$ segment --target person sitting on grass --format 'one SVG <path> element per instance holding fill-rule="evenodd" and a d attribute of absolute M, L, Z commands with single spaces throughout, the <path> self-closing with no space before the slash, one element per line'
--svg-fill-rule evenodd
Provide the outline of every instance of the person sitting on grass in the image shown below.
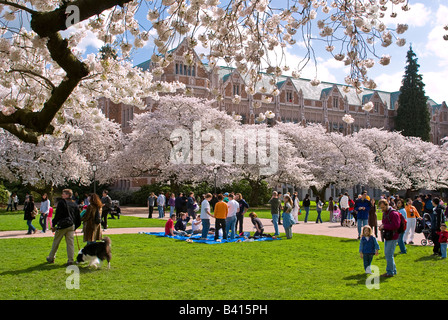
<path fill-rule="evenodd" d="M 260 219 L 255 212 L 251 212 L 249 215 L 254 226 L 256 230 L 254 237 L 260 237 L 262 236 L 264 231 L 264 227 Z"/>
<path fill-rule="evenodd" d="M 189 223 L 190 218 L 189 216 L 188 218 L 186 213 L 181 213 L 181 218 L 177 220 L 177 221 L 174 227 L 175 231 L 174 233 L 178 235 L 187 236 L 187 235 L 192 233 L 192 230 L 186 230 L 187 226 L 188 221 Z"/>
<path fill-rule="evenodd" d="M 176 214 L 172 214 L 168 220 L 167 221 L 165 225 L 165 236 L 174 236 L 174 219 L 176 218 Z"/>

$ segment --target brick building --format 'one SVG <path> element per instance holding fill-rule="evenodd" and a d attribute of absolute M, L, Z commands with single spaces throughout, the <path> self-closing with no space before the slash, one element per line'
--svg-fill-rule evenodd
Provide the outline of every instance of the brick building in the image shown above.
<path fill-rule="evenodd" d="M 348 90 L 345 85 L 323 82 L 316 86 L 312 86 L 309 80 L 283 76 L 274 81 L 272 76 L 265 74 L 261 74 L 261 80 L 257 85 L 255 95 L 249 95 L 246 91 L 247 82 L 237 69 L 226 67 L 216 67 L 212 68 L 209 64 L 203 63 L 197 54 L 193 53 L 194 61 L 192 65 L 185 64 L 184 54 L 187 50 L 186 40 L 168 53 L 172 56 L 172 61 L 164 70 L 164 74 L 155 80 L 168 81 L 178 81 L 184 83 L 192 95 L 215 100 L 217 92 L 220 96 L 215 103 L 217 108 L 231 114 L 241 115 L 243 123 L 254 123 L 258 114 L 269 110 L 275 113 L 277 121 L 300 123 L 304 125 L 308 123 L 321 123 L 330 131 L 337 131 L 347 134 L 358 131 L 362 128 L 376 127 L 394 131 L 394 119 L 398 105 L 399 92 L 389 92 L 365 89 L 362 93 L 357 94 L 354 89 Z M 445 102 L 438 104 L 428 98 L 428 107 L 432 116 L 431 121 L 431 141 L 438 144 L 442 138 L 448 136 L 448 108 Z M 124 132 L 131 132 L 129 122 L 135 113 L 146 112 L 127 105 L 115 104 L 103 98 L 100 102 L 100 107 L 106 116 L 121 124 Z M 152 183 L 153 178 L 136 178 L 118 180 L 115 187 L 121 190 L 138 190 L 141 185 Z M 341 120 L 345 114 L 350 114 L 356 120 L 351 126 Z M 135 66 L 144 70 L 150 70 L 153 66 L 150 60 Z M 365 112 L 362 108 L 368 101 L 373 103 L 374 109 L 370 112 Z M 268 95 L 274 88 L 280 92 L 277 96 Z M 152 108 L 154 102 L 147 98 L 148 109 Z M 235 102 L 234 96 L 239 96 L 242 100 Z M 266 104 L 265 96 L 272 101 Z"/>

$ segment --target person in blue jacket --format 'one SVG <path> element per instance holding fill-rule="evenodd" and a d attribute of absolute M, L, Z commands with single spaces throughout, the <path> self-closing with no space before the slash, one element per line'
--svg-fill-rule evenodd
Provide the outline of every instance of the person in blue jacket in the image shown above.
<path fill-rule="evenodd" d="M 367 191 L 362 192 L 362 197 L 355 202 L 355 206 L 354 210 L 357 211 L 357 216 L 358 236 L 358 240 L 360 239 L 361 235 L 361 231 L 363 227 L 368 225 L 368 221 L 369 213 L 371 205 L 370 201 L 367 198 Z"/>
<path fill-rule="evenodd" d="M 362 237 L 360 242 L 359 249 L 360 257 L 363 259 L 365 272 L 367 273 L 371 273 L 371 264 L 374 255 L 378 255 L 379 250 L 380 248 L 377 239 L 373 236 L 371 226 L 364 226 L 362 232 Z"/>

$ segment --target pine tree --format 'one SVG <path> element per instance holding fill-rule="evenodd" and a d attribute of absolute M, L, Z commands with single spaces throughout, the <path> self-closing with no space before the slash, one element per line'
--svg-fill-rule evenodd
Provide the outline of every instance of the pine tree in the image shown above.
<path fill-rule="evenodd" d="M 423 141 L 430 141 L 430 114 L 427 105 L 427 99 L 424 88 L 425 85 L 422 80 L 422 76 L 418 73 L 420 65 L 418 64 L 416 55 L 413 51 L 411 46 L 407 54 L 407 63 L 400 90 L 400 94 L 398 102 L 398 106 L 397 115 L 395 119 L 395 128 L 397 131 L 401 131 L 404 136 L 420 137 Z"/>

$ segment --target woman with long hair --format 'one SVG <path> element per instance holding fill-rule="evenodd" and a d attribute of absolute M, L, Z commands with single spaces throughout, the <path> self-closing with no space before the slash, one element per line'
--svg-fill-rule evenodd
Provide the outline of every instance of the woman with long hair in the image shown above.
<path fill-rule="evenodd" d="M 33 216 L 33 212 L 35 207 L 34 200 L 33 196 L 30 195 L 28 201 L 28 202 L 24 209 L 24 220 L 28 221 L 27 222 L 28 230 L 27 234 L 32 234 L 36 233 L 37 229 L 32 225 L 32 220 L 36 219 L 35 218 L 35 216 Z"/>
<path fill-rule="evenodd" d="M 102 208 L 103 204 L 102 204 L 101 200 L 97 194 L 94 193 L 89 196 L 89 205 L 86 210 L 86 212 L 82 218 L 83 224 L 83 240 L 88 243 L 92 243 L 102 239 L 101 222 Z"/>
<path fill-rule="evenodd" d="M 42 228 L 42 232 L 45 233 L 47 229 L 47 220 L 49 213 L 50 206 L 50 202 L 48 198 L 47 193 L 42 194 L 42 198 L 40 206 L 40 212 L 41 216 L 40 217 L 39 222 Z"/>
<path fill-rule="evenodd" d="M 282 218 L 283 216 L 283 225 L 287 239 L 291 239 L 292 237 L 292 227 L 295 223 L 291 214 L 293 207 L 293 203 L 291 198 L 288 194 L 284 194 L 284 204 Z"/>

